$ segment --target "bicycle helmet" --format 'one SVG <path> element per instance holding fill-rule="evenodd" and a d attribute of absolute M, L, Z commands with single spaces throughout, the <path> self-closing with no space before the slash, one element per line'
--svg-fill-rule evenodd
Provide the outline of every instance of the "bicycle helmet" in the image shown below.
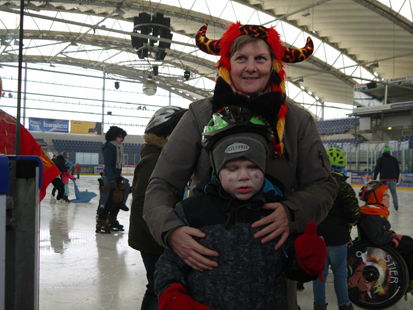
<path fill-rule="evenodd" d="M 326 150 L 328 156 L 331 164 L 331 169 L 332 171 L 341 173 L 344 169 L 346 165 L 346 156 L 344 152 L 340 149 L 335 147 L 331 147 Z"/>
<path fill-rule="evenodd" d="M 211 119 L 204 129 L 202 136 L 202 144 L 205 150 L 209 153 L 213 145 L 223 136 L 235 133 L 250 132 L 260 133 L 269 143 L 272 140 L 273 133 L 269 124 L 261 116 L 255 115 L 247 108 L 236 106 L 229 106 L 213 114 Z"/>
<path fill-rule="evenodd" d="M 154 134 L 158 136 L 165 137 L 172 133 L 173 130 L 183 115 L 187 110 L 176 106 L 167 106 L 163 107 L 156 111 L 148 123 L 145 130 L 145 134 L 150 134 L 148 133 Z"/>
<path fill-rule="evenodd" d="M 370 181 L 367 183 L 363 185 L 359 192 L 359 196 L 360 200 L 361 200 L 367 203 L 367 202 L 369 199 L 371 194 L 373 193 L 374 196 L 376 201 L 375 203 L 380 204 L 381 206 L 381 201 L 378 200 L 376 194 L 375 195 L 375 190 L 380 186 L 387 186 L 387 182 L 383 181 L 379 181 L 373 180 L 375 181 Z"/>

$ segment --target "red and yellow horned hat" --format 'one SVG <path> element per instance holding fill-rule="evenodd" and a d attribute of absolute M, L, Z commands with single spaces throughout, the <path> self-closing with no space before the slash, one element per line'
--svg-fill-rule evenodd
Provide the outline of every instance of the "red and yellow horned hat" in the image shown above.
<path fill-rule="evenodd" d="M 217 68 L 220 76 L 222 76 L 227 83 L 232 84 L 229 77 L 230 65 L 229 53 L 232 44 L 237 37 L 243 35 L 248 35 L 255 38 L 259 38 L 263 40 L 268 44 L 275 55 L 275 59 L 272 67 L 278 74 L 281 80 L 278 85 L 272 85 L 272 91 L 280 90 L 285 94 L 285 79 L 284 62 L 292 63 L 304 61 L 312 55 L 314 48 L 312 40 L 308 37 L 305 47 L 301 49 L 290 49 L 284 46 L 281 41 L 278 32 L 272 27 L 268 28 L 257 25 L 243 25 L 239 22 L 229 25 L 226 31 L 219 40 L 212 40 L 207 38 L 206 35 L 208 25 L 206 22 L 196 34 L 196 45 L 204 52 L 209 54 L 221 56 L 217 64 Z"/>
<path fill-rule="evenodd" d="M 305 47 L 301 49 L 290 49 L 284 46 L 281 41 L 278 32 L 272 27 L 268 28 L 257 25 L 242 25 L 238 22 L 229 25 L 226 31 L 219 40 L 212 40 L 207 38 L 206 35 L 208 25 L 206 22 L 196 34 L 196 45 L 204 52 L 213 55 L 220 56 L 217 66 L 219 75 L 231 86 L 230 71 L 230 59 L 229 55 L 231 47 L 235 39 L 242 35 L 248 35 L 255 38 L 260 38 L 266 42 L 275 55 L 275 58 L 272 65 L 272 70 L 277 73 L 278 77 L 270 80 L 271 91 L 280 91 L 284 96 L 285 92 L 285 80 L 286 76 L 284 68 L 284 62 L 292 63 L 304 61 L 312 55 L 314 48 L 312 40 L 308 37 Z M 278 120 L 276 125 L 277 137 L 274 141 L 274 150 L 277 157 L 282 155 L 284 151 L 284 147 L 282 141 L 285 123 L 285 117 L 288 110 L 286 104 L 283 103 L 278 113 Z"/>

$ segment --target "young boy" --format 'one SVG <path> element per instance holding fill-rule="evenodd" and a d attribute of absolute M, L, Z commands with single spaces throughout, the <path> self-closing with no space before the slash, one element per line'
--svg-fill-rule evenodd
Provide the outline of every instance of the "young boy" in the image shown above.
<path fill-rule="evenodd" d="M 413 239 L 409 236 L 398 234 L 391 229 L 391 225 L 388 220 L 390 201 L 390 196 L 388 187 L 385 181 L 371 181 L 362 187 L 359 193 L 359 198 L 367 203 L 359 208 L 362 214 L 358 225 L 361 229 L 361 239 L 366 238 L 376 246 L 389 245 L 393 247 L 403 258 L 407 266 L 409 273 L 409 285 L 413 286 Z"/>
<path fill-rule="evenodd" d="M 330 265 L 334 276 L 334 286 L 339 310 L 352 310 L 354 309 L 349 300 L 347 282 L 347 244 L 350 240 L 350 235 L 351 227 L 357 223 L 360 217 L 360 208 L 356 193 L 349 183 L 346 182 L 347 177 L 342 173 L 346 165 L 346 155 L 341 149 L 333 147 L 326 150 L 331 166 L 332 174 L 339 185 L 335 201 L 326 218 L 318 225 L 317 232 L 319 236 L 323 237 L 325 243 L 327 247 L 327 259 L 323 274 L 323 279 L 326 280 Z M 314 310 L 326 310 L 327 308 L 325 289 L 325 284 L 319 280 L 313 281 Z"/>
<path fill-rule="evenodd" d="M 200 272 L 189 267 L 178 255 L 167 249 L 158 261 L 155 273 L 155 290 L 159 298 L 159 310 L 190 309 L 237 310 L 241 309 L 274 310 L 287 308 L 285 282 L 285 276 L 295 280 L 310 281 L 320 276 L 325 263 L 326 249 L 323 240 L 316 236 L 316 226 L 313 221 L 307 227 L 306 233 L 297 239 L 296 245 L 297 255 L 294 246 L 295 238 L 290 237 L 278 251 L 273 250 L 279 238 L 265 244 L 253 236 L 260 228 L 251 228 L 251 224 L 273 212 L 262 208 L 266 202 L 282 201 L 281 182 L 277 187 L 264 178 L 268 140 L 260 134 L 251 132 L 225 135 L 217 140 L 210 150 L 211 165 L 213 169 L 212 182 L 205 187 L 204 193 L 189 198 L 177 204 L 175 211 L 185 224 L 203 231 L 207 237 L 195 239 L 202 245 L 219 253 L 219 257 L 207 257 L 218 262 L 218 267 L 212 270 Z"/>

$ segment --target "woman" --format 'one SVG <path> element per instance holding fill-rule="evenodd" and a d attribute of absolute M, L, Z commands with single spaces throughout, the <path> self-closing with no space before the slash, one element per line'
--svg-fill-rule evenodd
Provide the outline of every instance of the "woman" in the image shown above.
<path fill-rule="evenodd" d="M 122 128 L 112 125 L 105 135 L 106 142 L 102 145 L 102 151 L 104 167 L 104 172 L 102 176 L 102 187 L 97 214 L 96 232 L 101 233 L 109 233 L 113 230 L 118 231 L 123 231 L 123 225 L 119 224 L 117 219 L 117 215 L 120 209 L 124 211 L 129 211 L 129 208 L 125 205 L 130 191 L 129 181 L 121 176 L 122 171 L 122 167 L 124 163 L 124 151 L 122 143 L 124 140 L 127 134 Z M 114 190 L 118 189 L 122 191 L 122 201 L 119 203 L 115 203 L 112 198 L 109 202 L 110 194 L 114 195 Z"/>
<path fill-rule="evenodd" d="M 325 217 L 333 203 L 338 186 L 330 174 L 330 164 L 311 115 L 299 107 L 284 102 L 285 97 L 283 60 L 291 62 L 303 60 L 312 53 L 312 43 L 310 39 L 303 50 L 290 50 L 282 46 L 278 33 L 272 28 L 236 23 L 231 25 L 219 41 L 210 40 L 205 37 L 207 23 L 202 27 L 196 37 L 198 47 L 205 52 L 221 56 L 217 65 L 219 74 L 213 98 L 207 98 L 191 104 L 188 111 L 182 118 L 162 152 L 151 178 L 146 194 L 144 209 L 144 217 L 156 241 L 165 247 L 169 247 L 185 261 L 188 265 L 197 270 L 210 270 L 219 265 L 205 256 L 216 256 L 220 254 L 202 246 L 193 239 L 206 237 L 201 231 L 184 225 L 174 213 L 174 205 L 182 198 L 185 186 L 192 175 L 191 196 L 199 193 L 209 181 L 210 165 L 207 153 L 202 149 L 201 134 L 213 113 L 229 105 L 236 105 L 248 107 L 255 113 L 264 116 L 276 133 L 267 156 L 266 177 L 272 181 L 276 179 L 280 180 L 288 199 L 282 203 L 268 203 L 264 208 L 274 210 L 272 214 L 252 224 L 252 227 L 266 226 L 253 237 L 261 239 L 262 244 L 279 237 L 275 250 L 283 244 L 290 233 L 304 232 L 307 222 L 313 220 L 318 223 Z M 296 183 L 298 190 L 292 193 Z"/>

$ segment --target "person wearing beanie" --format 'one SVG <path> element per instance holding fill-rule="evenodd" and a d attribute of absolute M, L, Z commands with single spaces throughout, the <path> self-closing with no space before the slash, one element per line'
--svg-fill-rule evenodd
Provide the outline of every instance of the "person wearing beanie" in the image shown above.
<path fill-rule="evenodd" d="M 323 274 L 323 279 L 326 280 L 328 275 L 330 265 L 334 278 L 334 289 L 336 294 L 338 310 L 354 310 L 349 298 L 347 283 L 347 244 L 351 239 L 350 233 L 353 226 L 357 223 L 360 218 L 360 208 L 356 193 L 350 184 L 346 182 L 347 178 L 343 173 L 347 163 L 345 153 L 339 148 L 332 147 L 326 150 L 330 160 L 332 175 L 338 183 L 339 187 L 335 201 L 326 218 L 317 226 L 317 235 L 322 237 L 327 247 L 327 259 Z M 327 308 L 325 287 L 325 283 L 317 279 L 313 283 L 314 310 L 326 310 Z"/>
<path fill-rule="evenodd" d="M 156 164 L 160 154 L 170 137 L 174 128 L 186 110 L 175 106 L 166 106 L 156 111 L 146 126 L 143 138 L 145 142 L 141 147 L 140 156 L 140 160 L 135 168 L 131 192 L 133 198 L 131 207 L 128 239 L 128 243 L 130 247 L 140 252 L 146 272 L 147 282 L 146 289 L 141 306 L 141 310 L 158 310 L 158 300 L 155 293 L 153 276 L 156 264 L 164 249 L 155 241 L 142 217 L 145 194 L 150 176 Z"/>
<path fill-rule="evenodd" d="M 99 201 L 97 212 L 97 219 L 96 232 L 103 233 L 109 233 L 113 230 L 123 230 L 123 225 L 119 224 L 117 219 L 117 215 L 120 209 L 127 211 L 130 209 L 125 205 L 130 191 L 130 186 L 128 180 L 123 178 L 121 175 L 124 162 L 124 153 L 122 143 L 127 134 L 122 128 L 115 126 L 111 126 L 105 136 L 106 143 L 102 144 L 102 150 L 104 166 L 104 172 L 102 176 L 102 183 L 103 185 Z M 114 190 L 122 190 L 123 198 L 120 203 L 115 203 L 112 199 L 108 199 L 113 196 Z"/>
<path fill-rule="evenodd" d="M 368 239 L 373 245 L 378 246 L 389 245 L 395 249 L 403 258 L 407 266 L 409 274 L 409 289 L 413 290 L 413 239 L 409 236 L 399 234 L 392 230 L 391 229 L 391 225 L 388 219 L 390 202 L 389 188 L 386 181 L 370 181 L 361 188 L 359 194 L 360 200 L 365 201 L 364 205 L 360 207 L 361 217 L 358 225 L 359 227 L 361 240 Z M 381 290 L 376 288 L 373 292 L 379 294 L 383 293 Z M 349 287 L 353 287 L 358 286 L 349 281 Z"/>
<path fill-rule="evenodd" d="M 210 151 L 210 161 L 213 168 L 212 180 L 205 188 L 203 193 L 184 200 L 177 204 L 175 211 L 184 224 L 202 231 L 206 236 L 197 239 L 201 245 L 219 252 L 219 257 L 210 258 L 220 264 L 217 268 L 200 272 L 191 268 L 175 253 L 167 249 L 158 261 L 155 273 L 155 290 L 159 297 L 159 310 L 201 309 L 228 310 L 243 309 L 275 310 L 287 308 L 285 276 L 293 280 L 310 281 L 320 277 L 323 270 L 327 251 L 324 242 L 316 234 L 316 225 L 313 221 L 308 225 L 306 234 L 299 236 L 289 236 L 279 250 L 275 251 L 274 248 L 280 237 L 264 244 L 253 236 L 261 227 L 252 228 L 251 224 L 257 220 L 270 214 L 273 210 L 263 208 L 267 202 L 283 201 L 283 184 L 274 178 L 274 184 L 264 177 L 268 140 L 259 133 L 244 132 L 228 134 L 216 141 Z"/>
<path fill-rule="evenodd" d="M 382 156 L 378 158 L 374 171 L 373 180 L 377 180 L 378 175 L 380 174 L 380 181 L 386 181 L 390 191 L 392 198 L 394 208 L 397 212 L 399 208 L 398 203 L 398 199 L 396 189 L 397 184 L 399 183 L 400 173 L 400 167 L 397 158 L 391 155 L 391 151 L 389 147 L 385 146 L 382 150 Z"/>

